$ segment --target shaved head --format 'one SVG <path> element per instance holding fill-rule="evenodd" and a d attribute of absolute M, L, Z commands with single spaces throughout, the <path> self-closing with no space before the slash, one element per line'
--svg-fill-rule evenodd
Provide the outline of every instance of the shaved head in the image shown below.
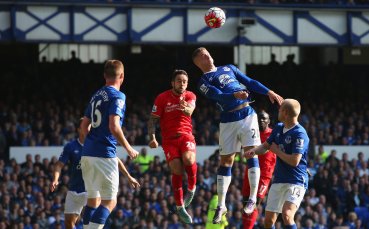
<path fill-rule="evenodd" d="M 298 117 L 298 114 L 299 116 L 301 110 L 301 106 L 299 102 L 297 100 L 293 99 L 286 99 L 282 102 L 281 106 L 281 110 L 282 109 L 286 112 L 288 116 L 292 118 L 293 117 Z"/>

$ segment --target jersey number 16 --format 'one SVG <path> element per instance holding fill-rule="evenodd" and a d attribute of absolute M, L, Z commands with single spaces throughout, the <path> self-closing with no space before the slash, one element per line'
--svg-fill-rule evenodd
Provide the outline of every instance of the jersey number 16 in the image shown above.
<path fill-rule="evenodd" d="M 92 128 L 96 128 L 100 126 L 102 118 L 102 116 L 100 110 L 98 109 L 101 104 L 102 101 L 100 100 L 96 101 L 93 101 L 91 104 L 91 124 Z M 95 118 L 96 116 L 96 120 Z"/>

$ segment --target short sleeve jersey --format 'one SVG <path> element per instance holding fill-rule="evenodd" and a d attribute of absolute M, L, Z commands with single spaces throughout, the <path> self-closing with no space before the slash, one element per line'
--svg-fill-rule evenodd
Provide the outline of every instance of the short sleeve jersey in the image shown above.
<path fill-rule="evenodd" d="M 78 193 L 85 192 L 85 188 L 84 183 L 82 176 L 81 167 L 80 162 L 82 154 L 82 144 L 77 140 L 73 140 L 64 146 L 63 151 L 59 157 L 59 161 L 65 164 L 69 163 L 69 176 L 70 174 L 69 189 L 70 191 L 74 191 Z"/>
<path fill-rule="evenodd" d="M 271 136 L 266 140 L 270 144 L 274 143 L 278 145 L 281 150 L 287 154 L 293 155 L 291 154 L 303 154 L 299 163 L 296 167 L 290 165 L 285 162 L 278 157 L 274 174 L 274 178 L 273 183 L 288 183 L 292 184 L 301 185 L 308 189 L 307 157 L 309 143 L 309 139 L 305 129 L 299 124 L 295 125 L 293 128 L 288 130 L 284 132 L 284 127 L 283 123 L 278 123 L 273 130 Z"/>
<path fill-rule="evenodd" d="M 186 91 L 180 96 L 173 93 L 172 90 L 167 90 L 156 97 L 154 104 L 152 108 L 152 114 L 156 116 L 160 117 L 160 122 L 161 134 L 163 139 L 170 138 L 174 136 L 178 133 L 187 134 L 192 134 L 192 122 L 191 117 L 184 114 L 182 110 L 180 110 L 180 101 L 184 100 L 192 106 L 195 107 L 196 103 L 196 95 L 192 92 Z"/>
<path fill-rule="evenodd" d="M 110 86 L 104 86 L 93 95 L 88 105 L 84 115 L 91 120 L 91 129 L 89 133 L 86 138 L 83 149 L 83 156 L 88 156 L 108 158 L 112 158 L 116 157 L 116 149 L 117 141 L 110 131 L 109 126 L 109 115 L 118 115 L 120 118 L 120 124 L 123 125 L 123 121 L 126 107 L 126 102 L 125 104 L 126 97 L 123 93 Z"/>

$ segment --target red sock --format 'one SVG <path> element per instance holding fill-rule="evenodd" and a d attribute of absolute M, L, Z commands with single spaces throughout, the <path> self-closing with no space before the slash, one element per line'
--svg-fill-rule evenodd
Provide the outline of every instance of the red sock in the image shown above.
<path fill-rule="evenodd" d="M 249 215 L 245 215 L 247 214 L 243 213 L 242 218 L 243 225 L 243 229 L 251 229 L 253 228 L 255 223 L 258 216 L 258 211 L 255 207 L 255 210 Z"/>
<path fill-rule="evenodd" d="M 174 196 L 175 201 L 177 206 L 181 206 L 184 205 L 183 198 L 182 180 L 182 175 L 180 175 L 172 174 L 172 185 Z"/>
<path fill-rule="evenodd" d="M 187 172 L 188 182 L 188 190 L 192 190 L 191 191 L 195 188 L 196 184 L 197 165 L 198 164 L 194 163 L 193 164 L 189 166 L 185 166 L 186 174 Z"/>

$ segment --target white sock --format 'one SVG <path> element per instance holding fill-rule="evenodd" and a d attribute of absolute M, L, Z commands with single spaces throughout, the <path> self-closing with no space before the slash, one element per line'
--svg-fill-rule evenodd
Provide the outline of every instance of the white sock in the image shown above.
<path fill-rule="evenodd" d="M 92 229 L 103 229 L 104 225 L 105 224 L 98 224 L 91 222 L 89 223 L 89 227 L 87 228 Z"/>
<path fill-rule="evenodd" d="M 227 195 L 228 188 L 231 182 L 231 176 L 227 176 L 217 175 L 217 184 L 218 202 L 218 206 L 225 207 L 226 193 Z"/>
<path fill-rule="evenodd" d="M 250 194 L 249 199 L 250 199 L 255 202 L 256 202 L 257 196 L 258 186 L 260 178 L 260 168 L 258 167 L 253 167 L 248 169 L 248 176 L 250 187 Z"/>

